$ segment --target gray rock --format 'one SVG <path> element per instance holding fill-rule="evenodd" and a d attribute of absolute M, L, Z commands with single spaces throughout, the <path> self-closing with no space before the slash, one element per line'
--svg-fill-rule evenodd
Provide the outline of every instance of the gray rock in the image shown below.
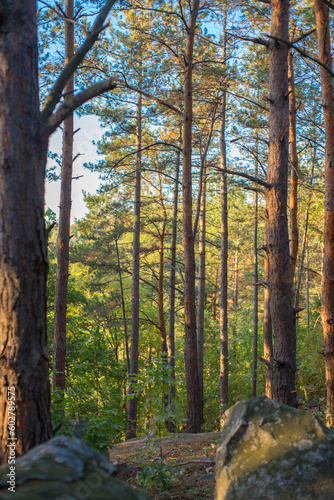
<path fill-rule="evenodd" d="M 46 443 L 35 448 L 21 458 L 16 460 L 15 467 L 15 494 L 8 490 L 9 485 L 9 466 L 0 467 L 0 499 L 32 500 L 148 500 L 145 495 L 118 480 L 112 476 L 116 470 L 103 455 L 78 439 L 60 436 L 52 439 Z"/>
<path fill-rule="evenodd" d="M 291 408 L 274 402 L 264 395 L 238 403 L 226 412 L 224 427 L 220 444 L 217 450 L 216 469 L 216 500 L 317 500 L 334 500 L 334 433 L 329 430 L 310 412 Z"/>

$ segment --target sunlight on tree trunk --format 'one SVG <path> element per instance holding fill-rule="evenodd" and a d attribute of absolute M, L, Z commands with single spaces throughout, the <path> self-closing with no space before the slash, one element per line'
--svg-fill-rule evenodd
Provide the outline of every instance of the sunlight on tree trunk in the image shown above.
<path fill-rule="evenodd" d="M 71 198 L 73 157 L 74 123 L 73 114 L 64 121 L 63 130 L 62 164 L 61 173 L 61 184 L 59 214 L 59 223 L 57 249 L 57 267 L 54 306 L 54 328 L 53 351 L 53 369 L 52 384 L 53 390 L 58 392 L 58 402 L 63 401 L 66 382 L 65 377 L 66 347 L 66 326 L 67 294 L 69 270 L 70 214 L 71 216 Z M 65 22 L 65 63 L 66 65 L 74 54 L 74 24 L 70 22 Z M 68 19 L 73 20 L 74 16 L 74 4 L 73 0 L 66 0 L 66 15 Z M 64 88 L 66 101 L 66 95 L 72 97 L 74 90 L 74 78 L 73 74 Z"/>
<path fill-rule="evenodd" d="M 333 173 L 334 159 L 334 80 L 327 70 L 321 67 L 322 102 L 325 126 L 325 181 L 324 232 L 323 236 L 324 246 L 324 252 L 322 282 L 322 300 L 321 315 L 324 334 L 324 352 L 326 372 L 327 400 L 327 425 L 334 425 L 334 307 L 333 295 L 334 291 L 334 177 Z M 321 0 L 314 0 L 318 37 L 319 60 L 332 71 L 332 61 L 329 22 L 329 7 Z"/>
<path fill-rule="evenodd" d="M 185 267 L 184 292 L 185 326 L 185 361 L 187 396 L 187 432 L 199 433 L 201 429 L 201 411 L 200 388 L 198 370 L 195 299 L 195 273 L 196 269 L 194 248 L 195 236 L 193 231 L 192 220 L 193 211 L 192 206 L 192 134 L 193 112 L 193 91 L 192 87 L 193 61 L 193 51 L 197 16 L 199 5 L 199 0 L 193 0 L 188 25 L 185 54 L 184 97 L 183 138 L 183 162 L 182 166 L 183 176 L 182 180 L 183 194 L 183 236 Z"/>
<path fill-rule="evenodd" d="M 132 298 L 131 321 L 131 336 L 130 359 L 130 382 L 128 392 L 129 396 L 127 422 L 126 439 L 130 439 L 136 437 L 137 415 L 137 397 L 134 393 L 134 388 L 135 378 L 138 374 L 139 340 L 139 325 L 140 289 L 139 285 L 140 269 L 140 226 L 141 204 L 141 158 L 142 136 L 142 96 L 138 92 L 137 97 L 137 114 L 136 137 L 136 161 L 135 182 L 134 205 L 133 245 L 132 272 Z"/>
<path fill-rule="evenodd" d="M 170 267 L 169 290 L 169 319 L 168 342 L 168 361 L 170 368 L 170 375 L 172 382 L 170 383 L 168 399 L 168 406 L 172 412 L 174 408 L 174 402 L 176 394 L 175 379 L 176 379 L 175 368 L 175 288 L 176 266 L 176 255 L 177 233 L 178 198 L 179 188 L 180 155 L 181 154 L 180 149 L 177 154 L 173 201 L 172 224 L 171 244 L 170 251 Z M 169 418 L 167 425 L 169 432 L 175 432 L 176 428 L 174 420 Z"/>
<path fill-rule="evenodd" d="M 266 188 L 267 246 L 269 265 L 269 291 L 270 309 L 274 335 L 274 354 L 271 368 L 272 396 L 274 400 L 294 407 L 298 406 L 295 387 L 296 357 L 296 337 L 295 316 L 291 299 L 291 283 L 287 204 L 288 154 L 289 126 L 288 81 L 288 49 L 286 44 L 270 38 L 269 45 L 269 119 L 270 127 L 267 181 L 272 187 Z M 271 0 L 271 36 L 287 40 L 289 31 L 289 0 Z"/>
<path fill-rule="evenodd" d="M 220 181 L 221 228 L 221 247 L 220 264 L 221 268 L 220 277 L 220 425 L 222 428 L 222 415 L 224 410 L 228 404 L 228 311 L 228 298 L 227 294 L 228 288 L 228 205 L 227 176 L 226 172 L 222 171 Z M 227 169 L 226 146 L 225 134 L 226 124 L 226 89 L 223 88 L 220 111 L 220 131 L 219 140 L 220 150 L 221 170 Z M 225 7 L 223 22 L 223 41 L 222 56 L 224 63 L 226 68 L 226 47 L 227 39 L 226 34 L 227 10 Z M 225 87 L 226 83 L 224 78 L 223 84 Z"/>
<path fill-rule="evenodd" d="M 298 161 L 297 148 L 296 125 L 296 104 L 294 80 L 293 57 L 291 47 L 288 53 L 288 78 L 289 100 L 289 128 L 290 150 L 291 165 L 290 188 L 290 254 L 291 276 L 291 290 L 293 296 L 295 274 L 297 261 L 299 240 L 298 221 L 297 215 L 298 211 Z"/>

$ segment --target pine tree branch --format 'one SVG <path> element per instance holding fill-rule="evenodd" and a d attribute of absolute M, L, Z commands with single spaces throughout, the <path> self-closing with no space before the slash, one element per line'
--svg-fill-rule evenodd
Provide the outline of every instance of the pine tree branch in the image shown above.
<path fill-rule="evenodd" d="M 317 271 L 314 270 L 310 268 L 303 265 L 302 267 L 303 269 L 308 271 L 320 277 L 322 277 L 322 274 Z"/>
<path fill-rule="evenodd" d="M 135 92 L 139 93 L 145 97 L 158 103 L 164 106 L 173 111 L 181 116 L 183 116 L 183 112 L 179 109 L 172 105 L 166 101 L 160 99 L 148 93 L 125 82 L 123 85 L 124 85 L 124 87 Z"/>
<path fill-rule="evenodd" d="M 85 41 L 82 45 L 76 52 L 62 71 L 49 93 L 45 101 L 41 114 L 41 121 L 47 122 L 48 121 L 61 98 L 62 93 L 67 82 L 81 63 L 88 52 L 92 47 L 96 41 L 100 33 L 106 28 L 103 24 L 113 6 L 116 2 L 116 0 L 108 0 L 96 19 L 91 31 L 89 32 Z"/>
<path fill-rule="evenodd" d="M 226 89 L 225 92 L 237 98 L 245 100 L 250 103 L 253 104 L 266 111 L 269 112 L 269 108 L 266 107 L 252 100 L 238 94 L 236 94 Z"/>
<path fill-rule="evenodd" d="M 111 165 L 112 170 L 113 169 L 127 158 L 134 155 L 138 153 L 146 150 L 158 145 L 162 145 L 169 146 L 176 148 L 178 150 L 183 151 L 176 145 L 171 143 L 163 142 L 160 141 L 149 145 L 142 148 L 138 150 L 135 150 L 129 153 L 124 156 L 119 160 Z M 145 171 L 145 169 L 142 170 Z"/>
<path fill-rule="evenodd" d="M 256 192 L 263 195 L 264 194 L 264 190 L 260 188 L 255 188 L 257 187 L 250 186 L 242 182 L 241 185 L 241 187 L 247 190 L 252 190 L 250 191 Z"/>
<path fill-rule="evenodd" d="M 294 44 L 302 40 L 308 36 L 316 31 L 316 28 L 313 28 L 313 29 L 306 33 L 300 36 L 296 39 L 291 42 Z"/>
<path fill-rule="evenodd" d="M 229 174 L 238 176 L 243 177 L 254 182 L 263 186 L 268 189 L 272 189 L 272 185 L 265 181 L 261 179 L 251 175 L 244 173 L 226 169 L 222 169 L 218 167 L 214 167 L 214 171 L 215 170 L 219 172 L 223 172 Z"/>
<path fill-rule="evenodd" d="M 242 143 L 241 142 L 240 146 L 251 154 L 254 158 L 259 164 L 263 172 L 264 176 L 268 175 L 262 163 L 257 155 L 249 148 L 244 144 Z"/>
<path fill-rule="evenodd" d="M 260 38 L 249 37 L 241 36 L 237 35 L 233 33 L 226 32 L 229 36 L 245 41 L 247 41 L 262 45 L 268 48 L 269 46 L 268 42 Z"/>
<path fill-rule="evenodd" d="M 247 135 L 249 136 L 243 136 L 237 137 L 233 139 L 232 139 L 228 142 L 232 143 L 236 142 L 242 139 L 247 139 L 251 138 L 252 139 L 256 139 L 261 142 L 262 142 L 268 146 L 269 146 L 269 141 L 260 137 L 258 137 L 251 135 Z"/>
<path fill-rule="evenodd" d="M 110 79 L 106 79 L 88 88 L 77 94 L 67 98 L 49 118 L 44 126 L 44 130 L 48 136 L 52 134 L 64 120 L 70 116 L 75 110 L 88 101 L 104 93 L 115 89 L 117 85 L 114 80 Z"/>
<path fill-rule="evenodd" d="M 267 34 L 266 36 L 271 39 L 281 42 L 287 45 L 295 50 L 302 55 L 302 56 L 311 60 L 322 67 L 333 77 L 334 77 L 334 72 L 327 66 L 320 61 L 320 60 L 309 54 L 305 51 L 294 45 L 295 42 L 290 42 L 279 37 L 277 37 Z"/>

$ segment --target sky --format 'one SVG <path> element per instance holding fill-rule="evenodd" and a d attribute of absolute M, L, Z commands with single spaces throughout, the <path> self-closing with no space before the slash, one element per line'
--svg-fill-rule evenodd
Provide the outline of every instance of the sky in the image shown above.
<path fill-rule="evenodd" d="M 77 219 L 83 218 L 87 210 L 84 202 L 82 190 L 94 194 L 100 185 L 99 174 L 83 168 L 83 164 L 89 162 L 97 162 L 100 157 L 97 155 L 96 148 L 92 141 L 97 141 L 102 138 L 103 129 L 101 128 L 97 117 L 93 115 L 79 117 L 75 116 L 74 129 L 81 128 L 74 136 L 74 158 L 78 152 L 81 155 L 75 161 L 73 165 L 73 177 L 84 176 L 77 180 L 73 179 L 72 184 L 72 199 L 71 224 Z M 59 213 L 60 185 L 60 181 L 54 182 L 46 181 L 46 196 L 45 200 L 46 208 L 50 208 L 55 212 L 58 219 Z M 61 157 L 62 141 L 62 132 L 59 128 L 52 136 L 50 140 L 49 149 L 52 153 L 58 153 Z M 54 161 L 49 159 L 47 166 L 49 167 L 55 165 Z"/>

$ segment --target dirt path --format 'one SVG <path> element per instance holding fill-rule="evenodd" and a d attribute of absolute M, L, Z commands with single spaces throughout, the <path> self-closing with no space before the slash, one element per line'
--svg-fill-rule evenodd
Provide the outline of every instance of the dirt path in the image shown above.
<path fill-rule="evenodd" d="M 151 437 L 147 436 L 133 439 L 127 442 L 116 444 L 109 452 L 110 461 L 118 468 L 117 475 L 120 479 L 145 492 L 154 499 L 165 500 L 169 499 L 178 500 L 189 499 L 204 500 L 213 499 L 214 491 L 214 472 L 216 448 L 219 443 L 221 434 L 219 431 L 212 433 L 190 434 L 172 434 L 160 440 L 155 436 Z"/>

